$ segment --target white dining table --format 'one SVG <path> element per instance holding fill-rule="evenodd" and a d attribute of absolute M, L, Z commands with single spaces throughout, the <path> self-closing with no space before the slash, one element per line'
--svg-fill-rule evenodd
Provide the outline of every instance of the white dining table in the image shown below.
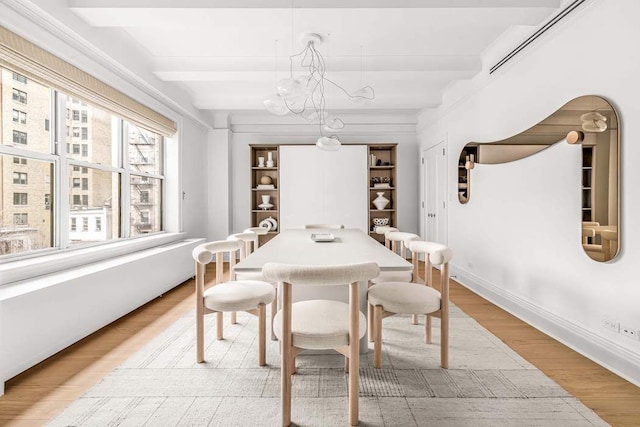
<path fill-rule="evenodd" d="M 335 265 L 366 262 L 373 262 L 377 263 L 381 271 L 412 271 L 413 267 L 411 263 L 394 253 L 359 229 L 291 229 L 282 231 L 275 237 L 255 251 L 235 266 L 235 272 L 240 273 L 251 273 L 260 272 L 266 263 L 271 262 L 304 265 Z M 348 291 L 346 286 L 331 286 L 327 287 L 315 286 L 293 286 L 292 298 L 293 302 L 314 299 L 324 299 L 348 302 Z M 367 282 L 361 282 L 359 288 L 360 310 L 367 315 Z M 311 235 L 331 233 L 335 239 L 329 242 L 317 242 L 312 240 Z M 367 346 L 366 335 L 361 342 L 361 352 L 366 352 Z"/>

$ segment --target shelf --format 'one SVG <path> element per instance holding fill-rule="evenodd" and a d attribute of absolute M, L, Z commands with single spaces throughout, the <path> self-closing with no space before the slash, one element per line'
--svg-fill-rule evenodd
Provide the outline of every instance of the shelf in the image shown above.
<path fill-rule="evenodd" d="M 251 211 L 254 213 L 261 213 L 278 212 L 278 210 L 274 209 L 262 210 L 264 209 L 255 209 Z"/>
<path fill-rule="evenodd" d="M 383 210 L 375 209 L 369 209 L 371 213 L 372 212 L 393 212 L 396 210 L 394 209 L 381 209 Z"/>
<path fill-rule="evenodd" d="M 384 166 L 384 165 L 382 166 L 369 166 L 369 169 L 376 170 L 392 169 L 395 168 L 395 165 L 388 165 Z"/>
<path fill-rule="evenodd" d="M 584 190 L 589 190 L 592 188 L 590 187 L 580 187 Z"/>
<path fill-rule="evenodd" d="M 372 191 L 379 191 L 390 190 L 394 190 L 397 188 L 395 187 L 389 187 L 381 188 L 369 187 L 369 190 Z"/>
<path fill-rule="evenodd" d="M 277 188 L 271 189 L 262 189 L 252 188 L 252 191 L 275 191 L 279 190 Z"/>
<path fill-rule="evenodd" d="M 593 169 L 592 167 L 588 166 L 583 166 L 582 169 L 585 170 L 589 170 Z"/>
<path fill-rule="evenodd" d="M 273 171 L 278 169 L 278 167 L 253 167 L 250 169 L 255 170 L 266 170 Z"/>

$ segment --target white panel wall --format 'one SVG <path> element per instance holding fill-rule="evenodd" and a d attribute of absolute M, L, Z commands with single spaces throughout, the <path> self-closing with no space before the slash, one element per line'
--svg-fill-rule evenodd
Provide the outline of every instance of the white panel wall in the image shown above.
<path fill-rule="evenodd" d="M 640 214 L 640 201 L 636 188 L 640 180 L 640 170 L 635 164 L 640 155 L 640 106 L 638 102 L 640 65 L 635 42 L 640 39 L 640 29 L 636 21 L 640 13 L 640 3 L 635 0 L 595 1 L 587 3 L 491 76 L 485 74 L 472 83 L 468 98 L 444 106 L 434 118 L 430 113 L 424 115 L 425 125 L 420 132 L 421 146 L 427 148 L 447 136 L 449 147 L 449 242 L 454 251 L 453 272 L 464 283 L 502 305 L 512 312 L 636 383 L 640 385 L 640 342 L 604 329 L 601 323 L 605 316 L 640 331 L 640 284 L 637 279 L 637 261 L 640 257 L 640 227 L 635 223 Z M 524 130 L 547 116 L 569 100 L 586 94 L 598 94 L 610 100 L 620 113 L 622 138 L 622 253 L 615 261 L 606 264 L 595 262 L 583 253 L 580 242 L 580 148 L 562 144 L 515 163 L 500 165 L 478 165 L 472 172 L 472 195 L 469 203 L 461 206 L 456 199 L 456 162 L 463 145 L 471 141 L 493 141 L 506 138 Z M 606 52 L 596 59 L 592 52 Z"/>
<path fill-rule="evenodd" d="M 306 145 L 295 146 L 280 146 L 279 180 L 280 184 L 280 229 L 300 227 L 306 224 L 342 224 L 348 228 L 358 228 L 366 232 L 367 228 L 368 203 L 367 146 L 342 146 L 339 151 L 329 152 L 320 150 L 314 146 Z"/>

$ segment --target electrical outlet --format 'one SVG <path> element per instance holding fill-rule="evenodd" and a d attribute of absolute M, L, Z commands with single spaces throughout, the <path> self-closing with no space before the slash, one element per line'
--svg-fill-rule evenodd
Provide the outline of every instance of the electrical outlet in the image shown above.
<path fill-rule="evenodd" d="M 602 325 L 604 328 L 616 333 L 620 333 L 620 324 L 617 322 L 608 318 L 603 318 L 602 321 Z"/>
<path fill-rule="evenodd" d="M 620 325 L 620 333 L 623 335 L 633 339 L 638 339 L 638 331 L 634 329 L 624 325 Z"/>

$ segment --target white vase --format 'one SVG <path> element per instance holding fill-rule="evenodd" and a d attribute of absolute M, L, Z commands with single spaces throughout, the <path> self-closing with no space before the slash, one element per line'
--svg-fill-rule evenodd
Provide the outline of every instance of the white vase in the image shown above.
<path fill-rule="evenodd" d="M 268 155 L 267 160 L 267 167 L 274 167 L 274 164 L 272 152 L 268 152 L 267 155 Z"/>
<path fill-rule="evenodd" d="M 385 197 L 384 196 L 384 192 L 377 192 L 378 197 L 377 198 L 373 200 L 373 204 L 375 205 L 376 209 L 381 210 L 385 209 L 385 207 L 389 204 L 390 200 Z"/>

